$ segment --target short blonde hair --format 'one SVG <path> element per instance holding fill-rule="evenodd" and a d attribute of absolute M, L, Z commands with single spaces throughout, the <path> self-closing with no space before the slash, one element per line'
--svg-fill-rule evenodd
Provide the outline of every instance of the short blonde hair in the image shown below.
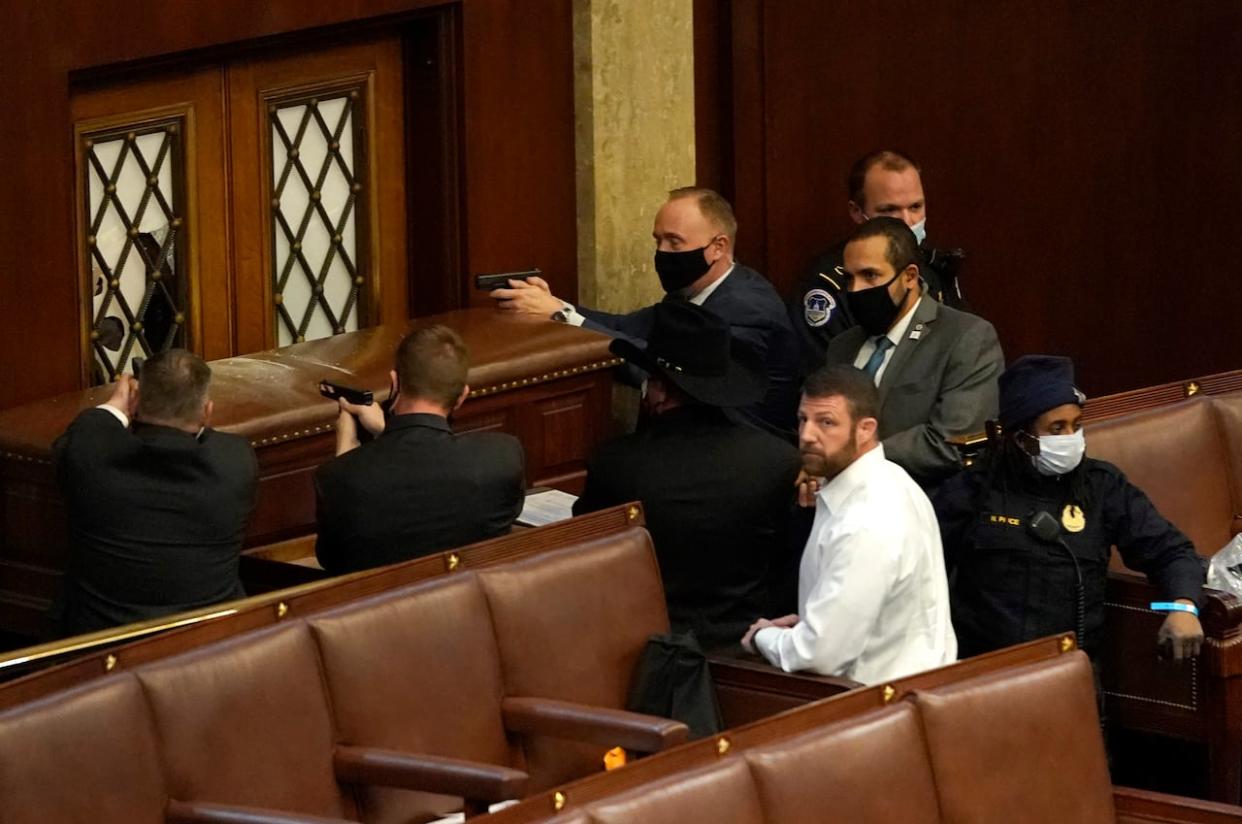
<path fill-rule="evenodd" d="M 669 201 L 684 198 L 694 198 L 701 212 L 717 229 L 728 237 L 732 243 L 736 244 L 737 221 L 730 203 L 723 196 L 711 189 L 690 186 L 673 189 L 669 193 Z"/>

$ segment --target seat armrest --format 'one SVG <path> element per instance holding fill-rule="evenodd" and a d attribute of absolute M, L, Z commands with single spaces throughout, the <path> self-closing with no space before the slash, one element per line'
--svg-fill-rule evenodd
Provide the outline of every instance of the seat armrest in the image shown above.
<path fill-rule="evenodd" d="M 689 731 L 685 724 L 661 717 L 552 699 L 523 697 L 507 697 L 502 700 L 502 713 L 506 729 L 516 733 L 542 735 L 582 741 L 605 746 L 618 746 L 638 752 L 653 753 L 681 743 L 687 739 Z"/>
<path fill-rule="evenodd" d="M 261 808 L 198 802 L 188 802 L 169 800 L 165 811 L 167 824 L 350 824 L 349 820 L 270 810 Z"/>
<path fill-rule="evenodd" d="M 461 797 L 467 800 L 490 803 L 524 797 L 529 777 L 525 772 L 497 765 L 448 757 L 409 753 L 372 747 L 338 746 L 334 753 L 334 768 L 338 780 L 349 783 L 414 790 Z"/>
<path fill-rule="evenodd" d="M 1206 637 L 1210 639 L 1225 640 L 1233 637 L 1242 623 L 1242 600 L 1228 592 L 1205 587 L 1200 606 L 1200 618 Z M 1160 591 L 1139 574 L 1128 571 L 1110 570 L 1108 574 L 1107 601 L 1124 605 L 1140 605 L 1144 607 L 1153 600 L 1163 600 Z"/>
<path fill-rule="evenodd" d="M 1119 822 L 1168 822 L 1174 824 L 1236 824 L 1242 821 L 1242 807 L 1161 793 L 1122 787 L 1114 787 L 1114 803 Z"/>

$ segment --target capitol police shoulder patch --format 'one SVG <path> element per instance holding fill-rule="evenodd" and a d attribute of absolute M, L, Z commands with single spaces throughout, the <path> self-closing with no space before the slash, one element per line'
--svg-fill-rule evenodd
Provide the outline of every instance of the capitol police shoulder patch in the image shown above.
<path fill-rule="evenodd" d="M 836 307 L 836 301 L 826 290 L 816 288 L 809 291 L 805 294 L 803 300 L 805 322 L 811 327 L 820 327 L 826 324 L 830 318 L 833 311 Z"/>

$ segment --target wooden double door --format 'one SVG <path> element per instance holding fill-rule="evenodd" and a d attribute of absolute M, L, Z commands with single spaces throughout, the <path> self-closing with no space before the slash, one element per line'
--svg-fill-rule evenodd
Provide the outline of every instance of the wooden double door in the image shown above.
<path fill-rule="evenodd" d="M 409 44 L 401 35 L 384 35 L 274 53 L 248 53 L 210 62 L 140 70 L 120 80 L 82 84 L 71 98 L 76 164 L 83 382 L 102 383 L 132 369 L 133 359 L 172 346 L 184 346 L 211 360 L 328 336 L 408 317 L 407 211 L 404 64 Z"/>

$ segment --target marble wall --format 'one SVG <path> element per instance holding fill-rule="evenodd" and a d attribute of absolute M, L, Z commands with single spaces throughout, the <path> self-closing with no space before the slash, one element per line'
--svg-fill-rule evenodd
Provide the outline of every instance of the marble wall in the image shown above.
<path fill-rule="evenodd" d="M 662 295 L 653 267 L 652 221 L 670 189 L 695 183 L 693 41 L 693 0 L 574 0 L 576 171 L 578 222 L 579 300 L 585 305 L 611 311 L 628 311 L 658 300 Z"/>

